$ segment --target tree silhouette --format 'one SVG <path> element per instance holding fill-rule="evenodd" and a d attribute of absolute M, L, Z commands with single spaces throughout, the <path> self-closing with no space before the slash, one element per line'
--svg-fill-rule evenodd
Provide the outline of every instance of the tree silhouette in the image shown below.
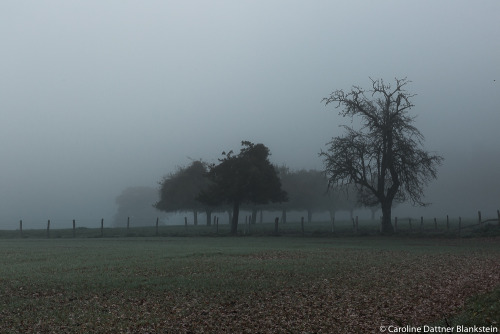
<path fill-rule="evenodd" d="M 160 184 L 160 200 L 154 206 L 159 210 L 167 212 L 192 211 L 194 216 L 194 223 L 196 226 L 198 222 L 197 215 L 199 211 L 205 211 L 207 216 L 207 225 L 210 225 L 212 208 L 211 206 L 200 201 L 197 198 L 201 191 L 208 187 L 209 181 L 206 176 L 207 169 L 204 163 L 200 161 L 194 161 L 188 166 L 183 168 L 179 168 L 176 172 L 164 177 Z"/>
<path fill-rule="evenodd" d="M 405 79 L 395 79 L 396 84 L 393 89 L 390 84 L 385 84 L 382 79 L 372 80 L 372 88 L 366 91 L 356 85 L 349 91 L 337 90 L 331 93 L 330 97 L 322 99 L 326 104 L 335 103 L 337 108 L 341 107 L 340 116 L 361 117 L 361 129 L 345 126 L 346 134 L 332 139 L 328 151 L 319 153 L 324 158 L 325 168 L 331 184 L 341 186 L 348 184 L 354 184 L 360 193 L 360 200 L 370 207 L 375 201 L 380 204 L 382 211 L 382 233 L 392 233 L 391 210 L 394 201 L 399 202 L 409 201 L 415 205 L 427 205 L 422 200 L 424 186 L 437 177 L 437 166 L 441 164 L 443 157 L 436 155 L 432 155 L 422 149 L 424 137 L 413 124 L 415 117 L 408 114 L 413 105 L 410 100 L 414 95 L 408 93 L 404 87 L 411 82 Z"/>
<path fill-rule="evenodd" d="M 278 202 L 287 200 L 286 194 L 281 188 L 281 183 L 275 170 L 268 158 L 270 154 L 269 150 L 264 144 L 254 144 L 244 140 L 239 155 L 233 155 L 232 151 L 227 153 L 223 152 L 224 158 L 219 159 L 219 164 L 210 166 L 207 175 L 212 182 L 197 198 L 202 202 L 211 206 L 223 204 L 231 204 L 233 208 L 233 212 L 231 224 L 231 233 L 236 235 L 239 215 L 240 205 L 249 203 L 254 204 L 265 204 L 269 202 Z"/>

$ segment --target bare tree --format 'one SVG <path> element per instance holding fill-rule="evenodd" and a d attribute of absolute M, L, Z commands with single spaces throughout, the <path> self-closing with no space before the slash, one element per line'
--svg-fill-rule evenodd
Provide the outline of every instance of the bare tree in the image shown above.
<path fill-rule="evenodd" d="M 374 80 L 370 78 L 373 87 L 367 91 L 357 86 L 353 86 L 350 91 L 336 90 L 329 97 L 322 100 L 327 105 L 335 102 L 337 108 L 341 108 L 340 115 L 353 118 L 356 116 L 361 118 L 361 125 L 359 129 L 347 126 L 343 126 L 347 133 L 345 135 L 333 138 L 329 145 L 328 151 L 319 153 L 324 159 L 326 172 L 329 177 L 330 185 L 344 186 L 350 184 L 355 185 L 364 204 L 371 206 L 378 202 L 382 211 L 382 233 L 392 233 L 391 210 L 393 203 L 409 201 L 414 205 L 428 205 L 422 201 L 424 187 L 437 176 L 437 166 L 441 164 L 443 158 L 423 150 L 423 136 L 413 124 L 415 117 L 409 114 L 410 109 L 414 106 L 410 100 L 414 96 L 406 91 L 405 86 L 411 82 L 404 78 L 395 80 L 396 84 L 394 88 L 389 84 L 385 84 L 382 79 Z"/>

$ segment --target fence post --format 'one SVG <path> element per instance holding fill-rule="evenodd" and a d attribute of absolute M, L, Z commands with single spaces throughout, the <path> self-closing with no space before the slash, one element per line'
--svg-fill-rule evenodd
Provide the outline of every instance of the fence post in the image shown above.
<path fill-rule="evenodd" d="M 498 222 L 499 227 L 500 225 L 500 210 L 497 210 Z"/>
<path fill-rule="evenodd" d="M 275 220 L 275 229 L 274 233 L 277 235 L 279 230 L 278 228 L 279 218 L 280 217 L 276 217 Z"/>
<path fill-rule="evenodd" d="M 304 218 L 302 215 L 301 220 L 301 228 L 302 236 L 304 236 Z"/>
<path fill-rule="evenodd" d="M 20 229 L 20 234 L 22 238 L 23 235 L 23 230 L 22 221 L 21 219 L 19 223 Z"/>
<path fill-rule="evenodd" d="M 47 223 L 47 238 L 50 238 L 50 218 Z"/>
<path fill-rule="evenodd" d="M 481 225 L 481 211 L 478 211 L 478 224 Z"/>
<path fill-rule="evenodd" d="M 449 229 L 449 217 L 447 214 L 446 219 L 446 225 L 448 231 Z"/>
<path fill-rule="evenodd" d="M 130 217 L 127 217 L 127 232 L 129 229 L 130 221 Z"/>
<path fill-rule="evenodd" d="M 334 233 L 335 225 L 335 217 L 332 217 L 332 233 Z"/>
<path fill-rule="evenodd" d="M 396 233 L 397 231 L 397 226 L 398 220 L 396 216 L 395 218 L 395 226 L 394 229 Z"/>
<path fill-rule="evenodd" d="M 157 217 L 156 222 L 156 229 L 155 231 L 157 237 L 159 234 L 158 228 L 159 224 L 159 217 Z"/>
<path fill-rule="evenodd" d="M 434 220 L 435 230 L 437 230 L 437 220 L 435 217 Z"/>
<path fill-rule="evenodd" d="M 423 216 L 421 216 L 420 227 L 422 233 L 423 231 Z"/>
<path fill-rule="evenodd" d="M 103 232 L 104 226 L 103 228 L 104 224 L 103 226 L 104 219 L 102 217 L 101 222 L 101 237 L 103 237 L 103 233 L 104 231 Z"/>
<path fill-rule="evenodd" d="M 459 221 L 458 234 L 459 238 L 461 235 L 461 218 L 459 215 Z"/>
<path fill-rule="evenodd" d="M 218 235 L 219 227 L 218 225 L 219 221 L 219 217 L 217 217 L 216 222 L 216 232 Z"/>
<path fill-rule="evenodd" d="M 245 216 L 245 220 L 244 231 L 244 235 L 248 234 L 247 233 L 248 223 L 248 216 Z"/>
<path fill-rule="evenodd" d="M 188 225 L 187 221 L 187 217 L 184 217 L 185 224 L 185 228 L 187 231 L 187 223 Z"/>
<path fill-rule="evenodd" d="M 73 232 L 73 238 L 75 238 L 76 234 L 76 229 L 75 231 L 76 226 L 74 218 L 72 222 Z"/>

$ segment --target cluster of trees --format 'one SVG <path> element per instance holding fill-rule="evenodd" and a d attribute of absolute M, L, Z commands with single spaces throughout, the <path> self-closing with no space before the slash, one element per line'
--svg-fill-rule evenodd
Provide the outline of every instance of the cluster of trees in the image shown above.
<path fill-rule="evenodd" d="M 347 210 L 351 211 L 358 205 L 354 192 L 349 199 L 347 192 L 339 193 L 328 189 L 328 182 L 324 173 L 316 170 L 308 170 L 292 171 L 285 166 L 278 167 L 271 164 L 268 158 L 270 154 L 269 149 L 264 145 L 243 141 L 240 153 L 236 155 L 231 151 L 227 153 L 223 152 L 223 157 L 218 164 L 207 164 L 200 161 L 194 161 L 188 166 L 180 168 L 175 172 L 168 175 L 160 182 L 160 200 L 154 205 L 158 210 L 169 212 L 192 211 L 194 218 L 194 223 L 198 224 L 198 212 L 204 212 L 206 217 L 206 224 L 211 225 L 212 212 L 229 212 L 232 233 L 236 233 L 240 210 L 252 211 L 251 222 L 256 223 L 258 211 L 282 211 L 282 221 L 286 223 L 286 211 L 307 211 L 309 222 L 312 218 L 313 212 L 328 211 L 334 216 L 336 210 Z"/>
<path fill-rule="evenodd" d="M 372 217 L 377 208 L 382 209 L 382 233 L 392 233 L 391 210 L 395 204 L 408 201 L 415 205 L 428 205 L 423 202 L 424 187 L 437 176 L 437 168 L 444 158 L 431 154 L 423 149 L 423 136 L 413 124 L 415 117 L 408 113 L 413 106 L 411 101 L 412 95 L 406 91 L 407 78 L 396 80 L 395 88 L 381 80 L 371 80 L 372 88 L 368 90 L 355 86 L 349 91 L 337 90 L 323 100 L 327 106 L 333 102 L 343 117 L 360 117 L 360 127 L 344 126 L 346 134 L 332 139 L 326 152 L 321 152 L 325 167 L 325 171 L 290 171 L 286 166 L 276 167 L 269 162 L 269 149 L 262 144 L 243 142 L 241 150 L 236 156 L 232 151 L 224 153 L 218 164 L 208 164 L 198 161 L 167 176 L 160 183 L 160 200 L 154 205 L 156 209 L 168 212 L 193 211 L 196 225 L 198 212 L 205 211 L 208 225 L 213 211 L 228 211 L 232 212 L 231 233 L 236 233 L 240 208 L 252 211 L 252 221 L 255 222 L 258 210 L 282 210 L 282 220 L 286 222 L 286 211 L 307 211 L 309 222 L 314 211 L 329 211 L 333 217 L 337 210 L 351 210 L 361 205 L 372 208 Z"/>
<path fill-rule="evenodd" d="M 245 164 L 247 171 L 235 168 L 238 172 L 238 176 L 247 174 L 253 175 L 254 181 L 245 177 L 239 179 L 245 184 L 237 185 L 237 180 L 227 179 L 224 189 L 231 192 L 225 192 L 225 199 L 220 199 L 220 195 L 213 192 L 220 190 L 220 187 L 210 187 L 212 174 L 221 175 L 219 169 L 223 168 L 231 168 L 223 163 L 218 169 L 199 161 L 193 161 L 190 165 L 180 168 L 175 172 L 164 177 L 160 184 L 160 200 L 154 205 L 158 210 L 169 212 L 193 212 L 194 224 L 198 224 L 198 213 L 205 212 L 206 224 L 210 226 L 212 213 L 217 212 L 228 212 L 231 223 L 237 225 L 237 210 L 251 211 L 251 223 L 256 223 L 259 211 L 280 211 L 282 222 L 286 223 L 288 211 L 300 211 L 307 212 L 307 221 L 311 221 L 314 212 L 323 212 L 328 211 L 333 218 L 337 211 L 352 211 L 360 206 L 355 192 L 328 188 L 328 181 L 324 172 L 316 170 L 305 170 L 293 171 L 284 165 L 279 167 L 269 165 L 273 170 L 266 171 L 270 175 L 277 175 L 272 183 L 265 177 L 254 173 L 255 168 L 250 164 Z M 249 186 L 260 188 L 259 197 L 255 196 L 257 192 L 242 188 Z M 235 211 L 233 198 L 238 198 L 238 206 Z M 281 190 L 273 194 L 272 191 L 277 189 Z M 264 198 L 271 194 L 267 202 Z M 243 198 L 243 194 L 247 194 L 247 198 Z M 281 187 L 276 187 L 279 181 Z M 232 153 L 229 158 L 234 159 Z"/>

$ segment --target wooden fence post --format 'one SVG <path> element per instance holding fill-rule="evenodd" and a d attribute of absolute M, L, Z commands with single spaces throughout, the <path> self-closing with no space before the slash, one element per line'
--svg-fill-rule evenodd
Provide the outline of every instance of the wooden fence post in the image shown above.
<path fill-rule="evenodd" d="M 248 216 L 245 216 L 245 220 L 244 231 L 244 235 L 248 234 L 247 233 L 248 223 Z"/>
<path fill-rule="evenodd" d="M 334 233 L 335 227 L 335 217 L 332 217 L 332 233 Z"/>
<path fill-rule="evenodd" d="M 423 216 L 421 216 L 420 225 L 421 232 L 423 232 Z"/>
<path fill-rule="evenodd" d="M 302 236 L 304 236 L 304 218 L 302 215 L 301 220 L 301 228 Z"/>
<path fill-rule="evenodd" d="M 478 224 L 481 225 L 481 211 L 478 211 Z"/>
<path fill-rule="evenodd" d="M 498 224 L 500 227 L 500 210 L 497 210 Z"/>
<path fill-rule="evenodd" d="M 73 238 L 75 238 L 76 234 L 76 224 L 74 218 L 72 222 L 73 232 Z"/>
<path fill-rule="evenodd" d="M 104 231 L 103 232 L 104 226 L 103 228 L 104 224 L 103 226 L 104 219 L 102 217 L 101 222 L 101 237 L 103 237 Z"/>
<path fill-rule="evenodd" d="M 395 217 L 395 224 L 394 229 L 396 233 L 397 231 L 397 229 L 398 225 L 397 227 L 398 221 L 397 217 Z"/>
<path fill-rule="evenodd" d="M 435 217 L 434 220 L 435 230 L 437 230 L 437 220 Z"/>
<path fill-rule="evenodd" d="M 446 219 L 446 225 L 448 231 L 449 229 L 449 217 L 447 214 Z"/>
<path fill-rule="evenodd" d="M 157 237 L 159 234 L 158 225 L 159 227 L 159 217 L 157 217 L 156 222 L 156 226 L 155 226 L 156 228 L 155 233 Z"/>
<path fill-rule="evenodd" d="M 20 234 L 22 238 L 23 235 L 23 231 L 22 220 L 20 220 L 19 224 L 20 230 Z"/>
<path fill-rule="evenodd" d="M 461 218 L 459 215 L 459 221 L 458 234 L 459 238 L 461 235 Z"/>
<path fill-rule="evenodd" d="M 130 217 L 127 217 L 127 232 L 129 230 L 130 222 Z"/>
<path fill-rule="evenodd" d="M 279 230 L 278 225 L 279 221 L 279 217 L 276 217 L 275 220 L 275 228 L 274 232 L 277 236 Z"/>
<path fill-rule="evenodd" d="M 187 217 L 183 217 L 186 219 L 184 219 L 185 223 L 185 228 L 187 231 L 187 226 L 188 222 L 187 221 Z"/>
<path fill-rule="evenodd" d="M 219 217 L 217 217 L 216 222 L 216 232 L 218 235 L 219 227 Z"/>
<path fill-rule="evenodd" d="M 47 223 L 47 238 L 50 238 L 50 218 Z"/>

